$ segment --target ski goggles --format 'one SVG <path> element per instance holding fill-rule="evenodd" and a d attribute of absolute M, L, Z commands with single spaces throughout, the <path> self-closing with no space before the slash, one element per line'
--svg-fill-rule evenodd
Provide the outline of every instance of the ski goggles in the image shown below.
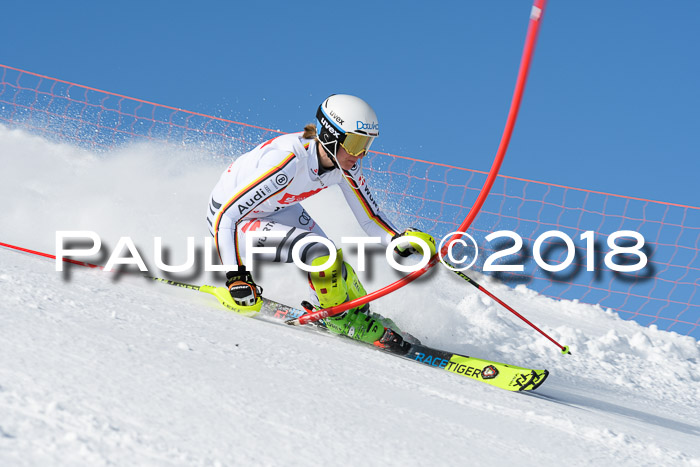
<path fill-rule="evenodd" d="M 371 136 L 361 135 L 353 133 L 345 133 L 340 144 L 345 150 L 349 154 L 355 157 L 363 157 L 369 149 L 375 137 Z"/>

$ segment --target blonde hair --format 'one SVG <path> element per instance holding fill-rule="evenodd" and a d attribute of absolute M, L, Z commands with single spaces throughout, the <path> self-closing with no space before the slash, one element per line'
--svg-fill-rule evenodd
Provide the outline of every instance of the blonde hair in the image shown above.
<path fill-rule="evenodd" d="M 304 127 L 304 131 L 302 137 L 302 138 L 307 139 L 313 139 L 316 137 L 317 133 L 316 127 L 314 123 L 309 123 Z"/>

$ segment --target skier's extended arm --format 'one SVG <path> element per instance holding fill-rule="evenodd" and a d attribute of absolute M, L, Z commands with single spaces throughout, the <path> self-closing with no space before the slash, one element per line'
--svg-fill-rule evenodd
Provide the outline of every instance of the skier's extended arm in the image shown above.
<path fill-rule="evenodd" d="M 430 251 L 430 256 L 434 255 L 436 251 L 435 241 L 432 236 L 412 227 L 400 233 L 381 211 L 366 181 L 358 168 L 354 173 L 345 170 L 347 184 L 342 182 L 341 187 L 346 199 L 359 223 L 368 235 L 380 237 L 384 245 L 388 245 L 393 240 L 397 238 L 404 240 L 395 247 L 396 254 L 405 257 L 417 252 L 422 253 L 423 246 L 415 240 L 419 239 L 428 244 Z"/>
<path fill-rule="evenodd" d="M 399 232 L 390 220 L 381 211 L 366 181 L 359 168 L 354 171 L 344 171 L 346 181 L 340 183 L 341 189 L 345 198 L 354 214 L 358 222 L 365 232 L 370 236 L 380 237 L 382 244 L 387 245 Z"/>

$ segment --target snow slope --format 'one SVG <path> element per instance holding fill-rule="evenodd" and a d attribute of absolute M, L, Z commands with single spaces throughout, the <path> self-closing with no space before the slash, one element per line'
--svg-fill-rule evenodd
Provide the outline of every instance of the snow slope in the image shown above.
<path fill-rule="evenodd" d="M 211 296 L 134 277 L 74 267 L 65 274 L 54 272 L 54 262 L 0 247 L 0 465 L 344 465 L 360 463 L 370 465 L 700 465 L 700 346 L 693 338 L 639 326 L 599 307 L 544 298 L 523 287 L 511 290 L 474 273 L 475 278 L 562 343 L 572 346 L 573 356 L 562 357 L 555 346 L 454 275 L 439 267 L 426 278 L 374 303 L 372 307 L 430 345 L 480 357 L 551 370 L 551 377 L 534 395 L 514 394 L 405 361 L 343 339 L 233 315 L 221 309 Z M 94 230 L 111 246 L 121 236 L 131 236 L 149 259 L 153 235 L 172 243 L 173 263 L 182 257 L 183 236 L 206 237 L 204 211 L 210 189 L 224 166 L 194 152 L 139 144 L 107 155 L 96 155 L 0 126 L 0 198 L 2 202 L 0 241 L 53 253 L 55 230 Z M 270 298 L 294 304 L 305 297 L 305 277 L 291 266 L 265 266 L 255 273 Z M 306 207 L 334 238 L 359 232 L 337 193 L 327 190 Z M 370 291 L 393 280 L 395 276 L 377 255 L 363 276 Z M 199 275 L 187 278 L 196 283 L 219 281 L 216 276 Z"/>

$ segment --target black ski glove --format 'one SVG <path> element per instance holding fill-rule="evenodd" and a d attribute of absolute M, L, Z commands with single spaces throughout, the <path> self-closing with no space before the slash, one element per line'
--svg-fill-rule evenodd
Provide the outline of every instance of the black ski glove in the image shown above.
<path fill-rule="evenodd" d="M 255 283 L 250 272 L 246 270 L 245 266 L 240 265 L 238 271 L 231 271 L 226 274 L 227 280 L 226 284 L 233 299 L 239 306 L 252 306 L 256 304 L 258 298 L 262 293 L 263 289 Z"/>

